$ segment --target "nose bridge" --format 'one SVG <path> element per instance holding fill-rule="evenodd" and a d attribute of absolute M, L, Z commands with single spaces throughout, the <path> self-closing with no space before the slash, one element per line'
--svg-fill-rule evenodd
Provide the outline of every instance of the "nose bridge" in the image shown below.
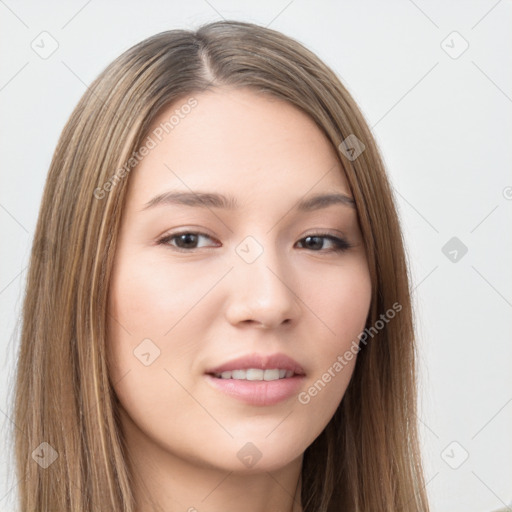
<path fill-rule="evenodd" d="M 232 278 L 232 294 L 231 311 L 236 321 L 251 320 L 263 323 L 267 325 L 277 325 L 283 321 L 292 319 L 299 313 L 298 299 L 293 290 L 294 286 L 291 281 L 293 272 L 285 260 L 285 254 L 279 254 L 279 250 L 269 237 L 258 239 L 252 236 L 247 236 L 235 249 L 234 271 Z"/>

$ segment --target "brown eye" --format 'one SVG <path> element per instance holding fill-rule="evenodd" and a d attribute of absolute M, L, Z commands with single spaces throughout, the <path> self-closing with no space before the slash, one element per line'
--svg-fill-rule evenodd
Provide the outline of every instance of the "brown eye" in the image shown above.
<path fill-rule="evenodd" d="M 213 239 L 204 233 L 196 232 L 186 231 L 184 232 L 167 235 L 160 239 L 158 242 L 159 245 L 168 245 L 175 248 L 179 250 L 186 251 L 193 250 L 199 248 L 197 244 L 200 238 L 203 237 L 211 240 Z"/>
<path fill-rule="evenodd" d="M 342 252 L 348 250 L 351 246 L 346 240 L 336 237 L 332 235 L 324 234 L 312 234 L 314 235 L 309 235 L 298 242 L 301 243 L 304 241 L 305 248 L 311 249 L 315 252 Z M 324 240 L 328 240 L 334 244 L 334 248 L 328 249 L 324 249 Z"/>

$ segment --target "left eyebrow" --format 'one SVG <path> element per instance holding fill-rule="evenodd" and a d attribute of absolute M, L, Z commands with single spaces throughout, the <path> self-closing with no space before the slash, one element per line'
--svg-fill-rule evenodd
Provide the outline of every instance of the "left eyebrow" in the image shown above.
<path fill-rule="evenodd" d="M 232 210 L 239 208 L 236 198 L 217 193 L 203 192 L 170 191 L 158 195 L 154 197 L 143 206 L 142 210 L 146 210 L 157 206 L 168 205 L 180 205 L 203 208 L 214 208 Z M 353 198 L 343 193 L 325 193 L 312 196 L 301 200 L 294 208 L 301 212 L 313 211 L 325 208 L 335 204 L 339 204 L 353 208 L 355 208 L 355 202 Z"/>

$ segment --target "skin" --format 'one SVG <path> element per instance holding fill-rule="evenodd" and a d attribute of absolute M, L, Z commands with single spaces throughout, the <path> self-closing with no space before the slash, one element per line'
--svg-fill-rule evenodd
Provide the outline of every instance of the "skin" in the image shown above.
<path fill-rule="evenodd" d="M 195 95 L 198 103 L 131 172 L 109 296 L 109 374 L 119 401 L 121 427 L 136 480 L 133 490 L 139 512 L 153 510 L 156 503 L 165 511 L 231 512 L 300 511 L 300 475 L 303 453 L 327 425 L 343 397 L 355 366 L 356 356 L 307 404 L 300 403 L 295 395 L 273 406 L 248 405 L 213 388 L 205 381 L 205 370 L 250 353 L 285 353 L 301 364 L 306 373 L 301 392 L 313 385 L 351 345 L 364 328 L 371 301 L 371 282 L 356 208 L 338 203 L 321 210 L 301 213 L 292 210 L 297 201 L 319 193 L 336 192 L 352 195 L 333 146 L 309 117 L 286 102 L 245 89 L 220 88 Z M 241 207 L 236 211 L 169 204 L 143 209 L 154 196 L 171 190 L 216 192 L 235 196 Z M 263 253 L 249 265 L 235 250 L 248 235 L 261 245 Z M 133 353 L 144 338 L 159 348 L 160 356 L 146 367 Z M 325 232 L 347 240 L 353 246 L 343 252 L 333 252 L 335 245 L 328 237 L 307 243 L 306 236 Z M 248 468 L 236 455 L 250 441 L 262 455 L 256 464 Z M 178 236 L 165 244 L 156 243 L 164 236 L 182 231 L 208 234 L 184 245 Z M 170 106 L 153 124 L 154 129 L 187 99 Z"/>

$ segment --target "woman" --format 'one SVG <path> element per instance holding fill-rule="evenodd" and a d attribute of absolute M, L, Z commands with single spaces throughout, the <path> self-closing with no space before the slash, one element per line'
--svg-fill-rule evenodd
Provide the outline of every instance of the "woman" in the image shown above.
<path fill-rule="evenodd" d="M 21 510 L 230 511 L 428 511 L 416 429 L 415 351 L 409 280 L 400 228 L 390 188 L 375 141 L 354 100 L 327 66 L 299 43 L 275 31 L 247 23 L 226 21 L 205 25 L 195 32 L 173 30 L 151 37 L 122 54 L 92 83 L 65 126 L 50 168 L 33 245 L 24 309 L 15 406 L 17 463 Z"/>

